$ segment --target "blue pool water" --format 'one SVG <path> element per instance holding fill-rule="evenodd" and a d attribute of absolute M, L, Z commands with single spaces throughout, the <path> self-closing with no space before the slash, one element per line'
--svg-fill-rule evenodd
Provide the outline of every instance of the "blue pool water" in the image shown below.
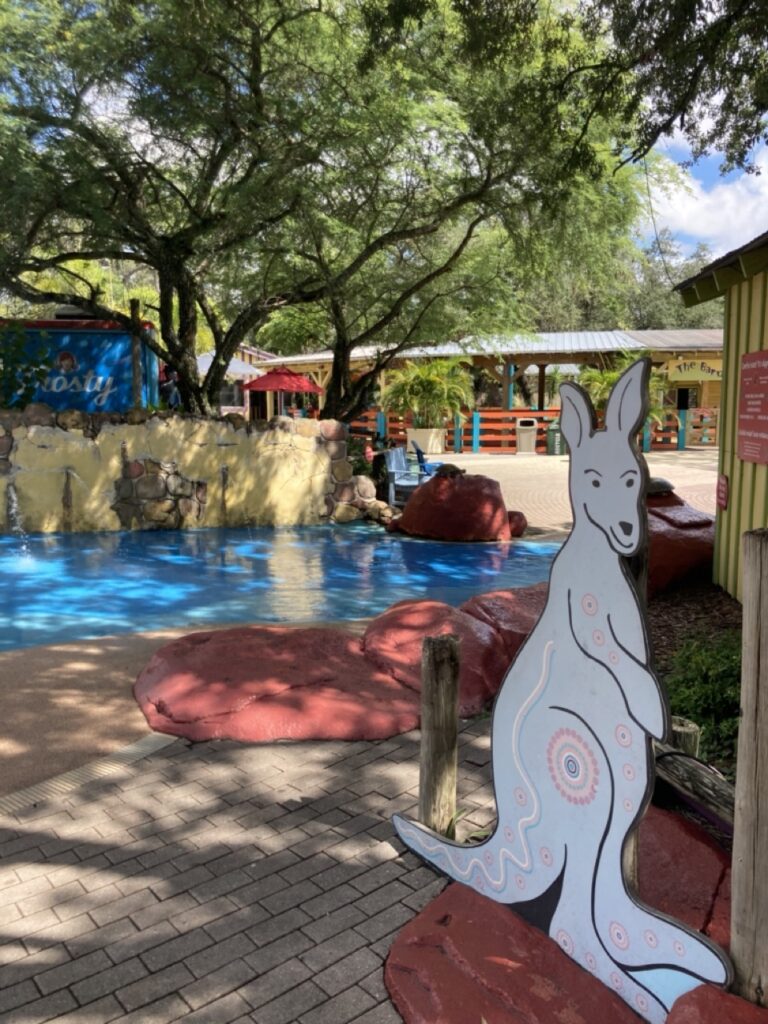
<path fill-rule="evenodd" d="M 378 527 L 362 523 L 333 527 L 214 529 L 191 531 L 0 536 L 0 650 L 172 627 L 202 627 L 214 624 L 246 622 L 278 623 L 345 620 L 374 616 L 399 600 L 428 597 L 457 606 L 475 594 L 495 589 L 525 586 L 545 580 L 559 545 L 519 541 L 508 544 L 440 543 L 387 534 Z"/>

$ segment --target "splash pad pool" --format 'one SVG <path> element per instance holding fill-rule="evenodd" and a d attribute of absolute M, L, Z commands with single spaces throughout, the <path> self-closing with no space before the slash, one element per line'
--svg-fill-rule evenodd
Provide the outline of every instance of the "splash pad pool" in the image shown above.
<path fill-rule="evenodd" d="M 342 621 L 374 616 L 399 600 L 428 597 L 456 606 L 479 592 L 526 586 L 546 580 L 559 545 L 519 541 L 503 544 L 441 543 L 388 534 L 369 524 L 334 526 L 114 533 L 9 535 L 0 537 L 0 572 L 4 584 L 0 601 L 0 650 L 174 627 L 199 628 L 216 624 L 253 622 L 272 623 Z"/>

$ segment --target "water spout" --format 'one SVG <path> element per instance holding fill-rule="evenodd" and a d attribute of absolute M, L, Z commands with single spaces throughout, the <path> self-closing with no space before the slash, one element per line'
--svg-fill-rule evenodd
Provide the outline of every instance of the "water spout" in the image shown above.
<path fill-rule="evenodd" d="M 23 525 L 19 504 L 17 492 L 14 483 L 9 483 L 7 488 L 6 497 L 6 506 L 7 524 L 11 533 L 19 539 L 22 554 L 28 555 L 30 551 L 28 535 Z"/>

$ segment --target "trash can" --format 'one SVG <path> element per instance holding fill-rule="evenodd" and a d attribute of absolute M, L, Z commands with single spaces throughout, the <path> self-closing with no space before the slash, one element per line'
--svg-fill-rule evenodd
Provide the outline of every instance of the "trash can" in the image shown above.
<path fill-rule="evenodd" d="M 560 455 L 564 454 L 564 449 L 562 431 L 560 427 L 560 421 L 556 419 L 548 426 L 546 434 L 547 444 L 547 455 Z"/>
<path fill-rule="evenodd" d="M 518 454 L 526 454 L 535 453 L 536 449 L 536 438 L 538 426 L 536 419 L 530 418 L 521 418 L 517 420 L 516 435 L 516 450 Z"/>

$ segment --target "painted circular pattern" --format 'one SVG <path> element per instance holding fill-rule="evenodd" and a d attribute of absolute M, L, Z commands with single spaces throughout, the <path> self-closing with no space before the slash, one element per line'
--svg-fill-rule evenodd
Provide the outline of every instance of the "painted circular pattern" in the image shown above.
<path fill-rule="evenodd" d="M 568 955 L 573 955 L 574 945 L 572 938 L 564 929 L 561 929 L 556 933 L 555 940 Z"/>
<path fill-rule="evenodd" d="M 615 734 L 616 740 L 621 747 L 628 748 L 632 746 L 632 733 L 629 727 L 624 724 L 620 724 L 616 727 Z"/>
<path fill-rule="evenodd" d="M 486 851 L 484 855 L 484 859 L 486 864 L 491 865 L 493 864 L 493 855 L 490 851 Z"/>
<path fill-rule="evenodd" d="M 546 867 L 550 867 L 553 863 L 553 857 L 551 851 L 546 847 L 542 847 L 540 851 L 540 857 L 541 861 Z"/>
<path fill-rule="evenodd" d="M 629 799 L 625 799 L 623 802 L 623 806 L 624 810 L 628 813 L 632 813 L 634 811 L 634 807 L 633 802 Z"/>
<path fill-rule="evenodd" d="M 627 950 L 630 944 L 629 937 L 625 928 L 618 922 L 613 921 L 609 928 L 609 932 L 611 940 L 616 947 L 621 950 Z"/>
<path fill-rule="evenodd" d="M 522 807 L 526 806 L 528 800 L 526 792 L 520 787 L 517 787 L 514 792 L 514 796 L 516 801 L 518 805 Z"/>
<path fill-rule="evenodd" d="M 605 642 L 605 637 L 604 633 L 600 630 L 593 630 L 592 638 L 595 645 L 599 646 L 603 646 Z"/>
<path fill-rule="evenodd" d="M 621 991 L 624 985 L 623 978 L 615 972 L 611 972 L 610 979 L 612 985 L 617 992 Z"/>
<path fill-rule="evenodd" d="M 572 729 L 562 728 L 551 737 L 547 749 L 547 762 L 550 775 L 558 791 L 570 804 L 584 805 L 591 803 L 595 798 L 599 781 L 599 771 L 597 759 L 585 739 Z"/>
<path fill-rule="evenodd" d="M 594 616 L 598 610 L 598 603 L 596 598 L 591 594 L 585 594 L 581 600 L 581 606 L 583 611 L 590 616 Z"/>
<path fill-rule="evenodd" d="M 622 769 L 624 777 L 627 781 L 634 781 L 636 777 L 636 773 L 634 767 L 630 764 L 625 764 Z"/>
<path fill-rule="evenodd" d="M 676 940 L 673 946 L 675 953 L 680 957 L 684 957 L 686 953 L 685 947 L 680 940 Z"/>
<path fill-rule="evenodd" d="M 517 874 L 515 878 L 516 885 L 519 890 L 523 891 L 526 887 L 526 882 L 522 875 Z"/>
<path fill-rule="evenodd" d="M 644 994 L 638 993 L 635 997 L 635 1003 L 638 1009 L 642 1012 L 646 1012 L 649 1008 L 649 1004 L 648 1000 Z"/>
<path fill-rule="evenodd" d="M 592 953 L 588 953 L 585 958 L 586 963 L 588 968 L 591 972 L 595 972 L 597 969 L 597 962 L 595 957 Z"/>
<path fill-rule="evenodd" d="M 508 842 L 510 843 L 514 842 L 515 838 L 515 834 L 513 830 L 510 826 L 505 826 L 504 831 L 505 836 Z"/>
<path fill-rule="evenodd" d="M 614 651 L 609 651 L 609 660 L 612 665 L 618 665 L 619 661 L 619 656 L 618 652 Z"/>
<path fill-rule="evenodd" d="M 654 949 L 658 948 L 658 938 L 654 932 L 650 930 L 646 930 L 644 933 L 644 939 L 649 948 Z"/>

